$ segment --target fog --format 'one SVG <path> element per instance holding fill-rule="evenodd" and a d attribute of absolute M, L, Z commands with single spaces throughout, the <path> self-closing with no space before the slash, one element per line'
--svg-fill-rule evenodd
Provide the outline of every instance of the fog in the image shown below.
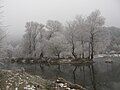
<path fill-rule="evenodd" d="M 93 11 L 97 9 L 99 9 L 104 17 L 106 18 L 106 25 L 109 26 L 113 26 L 120 27 L 120 16 L 119 18 L 120 12 L 120 1 L 118 0 L 3 0 L 3 2 L 2 2 L 4 6 L 3 11 L 4 9 L 4 17 L 3 19 L 5 24 L 8 25 L 9 25 L 8 30 L 10 36 L 12 37 L 16 36 L 21 38 L 25 30 L 24 26 L 27 21 L 35 21 L 43 23 L 45 23 L 47 19 L 57 20 L 61 21 L 63 23 L 74 18 L 77 15 L 87 15 Z"/>
<path fill-rule="evenodd" d="M 25 90 L 23 89 L 30 90 L 89 90 L 120 90 L 120 28 L 120 0 L 0 0 L 0 90 Z"/>

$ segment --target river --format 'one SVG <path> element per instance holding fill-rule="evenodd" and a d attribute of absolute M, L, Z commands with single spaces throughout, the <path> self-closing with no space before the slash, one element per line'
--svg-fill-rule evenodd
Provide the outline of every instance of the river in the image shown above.
<path fill-rule="evenodd" d="M 79 84 L 83 86 L 89 90 L 120 90 L 120 58 L 118 57 L 109 57 L 104 58 L 98 58 L 94 59 L 95 63 L 93 65 L 87 66 L 79 66 L 67 64 L 55 65 L 51 65 L 29 64 L 25 64 L 11 63 L 7 63 L 6 62 L 5 67 L 1 66 L 1 63 L 0 66 L 1 67 L 5 69 L 20 69 L 22 67 L 24 68 L 26 72 L 31 73 L 29 74 L 39 75 L 46 79 L 53 80 L 57 78 L 57 77 L 61 77 L 69 81 L 70 82 Z M 112 63 L 108 62 L 105 61 L 112 61 Z"/>

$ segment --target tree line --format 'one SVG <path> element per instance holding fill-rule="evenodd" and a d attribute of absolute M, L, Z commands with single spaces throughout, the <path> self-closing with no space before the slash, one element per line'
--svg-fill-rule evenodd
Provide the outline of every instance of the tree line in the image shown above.
<path fill-rule="evenodd" d="M 74 18 L 74 20 L 66 22 L 67 23 L 63 24 L 57 20 L 49 20 L 44 24 L 36 22 L 31 21 L 26 23 L 25 28 L 26 28 L 25 33 L 21 42 L 16 48 L 13 52 L 15 57 L 24 57 L 43 58 L 45 57 L 50 58 L 71 58 L 75 59 L 82 58 L 86 58 L 93 59 L 94 55 L 102 53 L 106 53 L 111 43 L 111 37 L 110 31 L 105 25 L 105 18 L 102 16 L 100 11 L 99 10 L 95 10 L 97 11 L 94 11 L 89 15 L 85 17 L 86 16 L 83 16 L 79 15 Z"/>

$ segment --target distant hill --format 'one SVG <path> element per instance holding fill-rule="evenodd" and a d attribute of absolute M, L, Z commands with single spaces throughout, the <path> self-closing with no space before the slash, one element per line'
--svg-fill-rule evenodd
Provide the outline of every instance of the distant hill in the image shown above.
<path fill-rule="evenodd" d="M 111 35 L 116 37 L 120 37 L 120 28 L 116 27 L 112 27 L 114 26 L 110 27 L 107 27 L 110 32 Z"/>
<path fill-rule="evenodd" d="M 115 51 L 116 53 L 120 53 L 120 28 L 114 27 L 107 27 L 107 29 L 110 33 L 110 37 L 111 41 L 109 47 L 108 45 L 107 50 L 108 52 Z"/>

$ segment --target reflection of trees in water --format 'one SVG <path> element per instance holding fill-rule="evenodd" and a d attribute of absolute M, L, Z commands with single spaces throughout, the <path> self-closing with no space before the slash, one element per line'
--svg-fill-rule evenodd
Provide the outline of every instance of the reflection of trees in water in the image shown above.
<path fill-rule="evenodd" d="M 35 65 L 31 64 L 21 64 L 23 65 L 16 64 L 16 66 L 23 67 L 27 70 L 24 70 L 33 74 L 40 75 L 41 75 L 45 78 L 47 79 L 51 79 L 55 77 L 62 77 L 71 82 L 74 83 L 80 84 L 84 86 L 85 87 L 89 88 L 89 90 L 102 90 L 102 88 L 108 88 L 104 90 L 112 90 L 113 85 L 111 85 L 111 82 L 116 82 L 120 81 L 120 69 L 119 71 L 120 65 L 112 64 L 109 65 L 109 70 L 107 71 L 107 64 L 105 64 L 106 66 L 105 66 L 106 71 L 104 72 L 99 72 L 101 71 L 99 67 L 97 67 L 97 64 L 86 66 L 85 65 L 79 66 L 73 65 L 75 66 L 71 65 L 60 65 L 60 68 L 59 65 L 52 65 L 48 66 L 44 64 L 45 65 L 41 64 L 42 65 L 38 64 Z M 79 68 L 80 70 L 77 69 Z"/>
<path fill-rule="evenodd" d="M 57 71 L 56 76 L 57 78 L 62 76 L 61 73 L 62 75 L 61 65 L 59 63 L 57 66 L 56 73 Z"/>
<path fill-rule="evenodd" d="M 91 86 L 92 86 L 92 90 L 97 90 L 97 87 L 96 87 L 96 76 L 95 75 L 96 73 L 94 69 L 94 65 L 93 64 L 88 66 L 85 66 L 84 65 L 79 67 L 81 72 L 82 71 L 82 74 L 79 72 L 80 74 L 79 74 L 81 79 L 83 79 L 83 82 L 82 83 L 83 86 L 86 86 L 86 81 L 87 79 L 86 79 L 86 76 L 90 77 L 90 79 L 89 80 L 91 80 Z M 78 73 L 77 71 L 78 66 L 74 66 L 74 69 L 73 69 L 73 83 L 78 83 L 79 84 L 77 81 L 78 79 L 76 75 Z M 87 75 L 88 73 L 85 72 L 87 71 L 87 68 L 84 67 L 89 67 L 89 75 Z M 82 76 L 83 76 L 83 77 Z M 82 77 L 82 78 L 81 78 Z"/>
<path fill-rule="evenodd" d="M 96 74 L 94 69 L 94 65 L 92 64 L 90 67 L 91 71 L 90 69 L 92 76 L 91 74 L 91 79 L 93 87 L 93 90 L 97 90 L 96 83 L 96 78 L 95 74 Z"/>
<path fill-rule="evenodd" d="M 83 66 L 83 84 L 85 87 L 85 79 L 86 81 L 85 72 L 85 66 Z"/>
<path fill-rule="evenodd" d="M 61 70 L 61 66 L 62 65 L 58 64 L 58 71 L 61 72 L 63 72 Z"/>
<path fill-rule="evenodd" d="M 40 68 L 42 73 L 44 73 L 44 67 L 41 63 L 40 65 Z"/>
<path fill-rule="evenodd" d="M 35 75 L 37 71 L 37 67 L 35 63 L 34 65 L 34 69 L 35 73 L 34 71 Z"/>
<path fill-rule="evenodd" d="M 62 77 L 66 79 L 68 78 L 73 80 L 68 80 L 73 82 L 71 83 L 80 84 L 82 81 L 82 85 L 85 86 L 87 85 L 85 84 L 90 83 L 87 81 L 91 80 L 92 83 L 91 84 L 95 89 L 92 90 L 96 90 L 96 88 L 95 84 L 96 86 L 95 81 L 95 75 L 94 77 L 95 74 L 93 70 L 95 69 L 91 67 L 93 66 L 89 66 L 89 70 L 88 72 L 88 69 L 85 67 L 88 67 L 88 66 L 78 66 L 80 67 L 73 65 L 75 66 L 71 66 L 71 65 L 67 67 L 65 66 L 64 68 L 63 65 L 56 65 L 52 66 L 54 65 L 49 66 L 49 67 L 48 66 L 40 64 L 40 68 L 36 68 L 36 64 L 34 67 L 35 67 L 33 71 L 36 72 L 41 72 L 42 74 L 43 76 L 44 74 L 44 78 L 49 78 Z M 71 72 L 66 72 L 65 68 L 66 69 L 70 69 L 68 70 L 72 72 L 70 73 Z M 76 69 L 80 68 L 80 71 Z M 49 69 L 44 69 L 47 67 L 48 67 L 48 68 Z M 92 79 L 87 78 L 89 77 Z M 79 78 L 78 76 L 79 74 Z M 51 74 L 52 73 L 54 74 Z M 70 78 L 71 77 L 73 78 Z"/>
<path fill-rule="evenodd" d="M 73 70 L 73 79 L 74 85 L 76 82 L 76 74 L 75 73 L 77 69 L 77 66 L 75 66 Z"/>

